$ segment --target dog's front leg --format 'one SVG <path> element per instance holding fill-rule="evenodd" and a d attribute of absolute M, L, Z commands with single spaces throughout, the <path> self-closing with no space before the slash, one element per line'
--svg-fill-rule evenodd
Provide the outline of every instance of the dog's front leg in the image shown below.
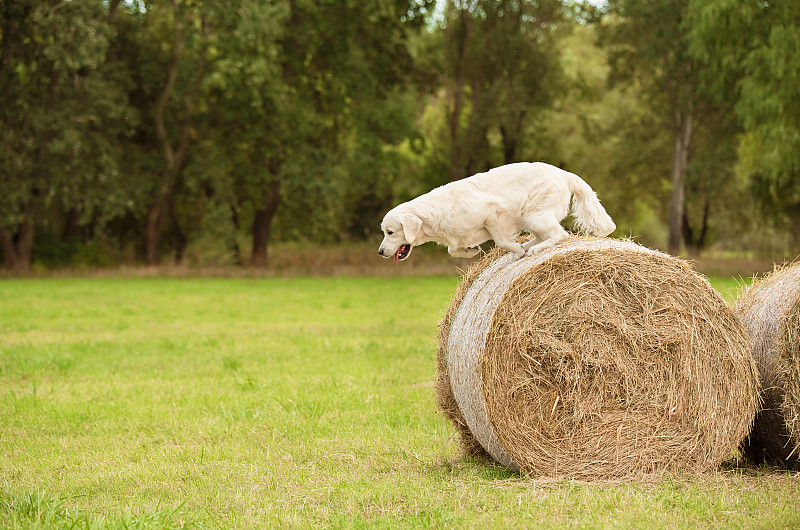
<path fill-rule="evenodd" d="M 448 253 L 454 257 L 465 258 L 469 258 L 473 257 L 479 253 L 481 249 L 477 246 L 466 248 L 460 248 L 448 247 Z"/>
<path fill-rule="evenodd" d="M 495 218 L 488 220 L 485 229 L 494 241 L 495 246 L 511 251 L 517 260 L 522 258 L 526 252 L 522 245 L 516 241 L 515 236 L 517 228 L 508 216 L 498 216 Z"/>
<path fill-rule="evenodd" d="M 501 235 L 492 234 L 496 247 L 504 248 L 514 254 L 515 259 L 520 259 L 526 254 L 526 250 L 524 249 L 523 245 L 519 243 L 513 239 L 505 237 Z"/>

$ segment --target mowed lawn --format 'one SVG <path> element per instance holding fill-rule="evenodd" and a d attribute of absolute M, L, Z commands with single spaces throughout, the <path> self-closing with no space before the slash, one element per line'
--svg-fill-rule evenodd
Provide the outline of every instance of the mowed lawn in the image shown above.
<path fill-rule="evenodd" d="M 590 484 L 546 481 L 510 473 L 485 462 L 462 459 L 452 429 L 436 411 L 433 393 L 436 326 L 458 282 L 453 276 L 387 278 L 193 279 L 139 278 L 0 280 L 0 528 L 156 528 L 189 526 L 214 528 L 321 527 L 735 528 L 791 528 L 800 526 L 800 477 L 796 472 L 731 464 L 704 477 L 671 476 L 654 483 Z M 712 282 L 732 299 L 737 282 L 722 278 Z"/>

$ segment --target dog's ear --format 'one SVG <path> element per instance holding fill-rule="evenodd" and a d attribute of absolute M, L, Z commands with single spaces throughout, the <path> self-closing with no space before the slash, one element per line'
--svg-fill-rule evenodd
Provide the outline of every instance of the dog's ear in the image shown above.
<path fill-rule="evenodd" d="M 422 227 L 422 222 L 420 218 L 415 215 L 409 215 L 404 216 L 400 219 L 405 237 L 409 244 L 413 244 L 415 240 L 419 238 Z"/>

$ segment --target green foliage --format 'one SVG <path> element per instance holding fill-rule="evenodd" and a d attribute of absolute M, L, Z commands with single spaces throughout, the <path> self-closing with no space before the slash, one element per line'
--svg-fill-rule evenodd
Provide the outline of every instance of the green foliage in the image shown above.
<path fill-rule="evenodd" d="M 441 44 L 443 56 L 442 101 L 437 103 L 446 115 L 445 127 L 436 132 L 438 136 L 431 135 L 440 165 L 449 168 L 449 180 L 456 180 L 498 165 L 523 160 L 523 153 L 533 151 L 537 119 L 552 103 L 562 86 L 559 50 L 554 44 L 554 32 L 564 21 L 564 10 L 561 1 L 511 1 L 445 2 L 442 22 L 444 35 Z"/>
<path fill-rule="evenodd" d="M 669 223 L 671 247 L 682 238 L 685 247 L 695 253 L 718 240 L 736 238 L 734 233 L 742 228 L 741 216 L 731 215 L 731 209 L 742 208 L 747 202 L 743 183 L 733 178 L 737 155 L 733 147 L 740 130 L 732 116 L 733 101 L 719 94 L 719 80 L 708 76 L 707 58 L 693 54 L 695 15 L 685 1 L 663 0 L 652 2 L 613 0 L 608 3 L 609 16 L 600 31 L 604 47 L 609 50 L 610 79 L 612 83 L 636 92 L 637 107 L 630 119 L 620 122 L 623 138 L 618 150 L 617 171 L 634 173 L 635 193 L 646 195 L 653 211 L 661 221 Z M 661 205 L 670 204 L 669 211 Z"/>
<path fill-rule="evenodd" d="M 413 133 L 414 103 L 401 88 L 412 66 L 404 41 L 405 30 L 401 15 L 417 20 L 404 2 L 379 0 L 330 5 L 246 2 L 240 10 L 221 9 L 210 47 L 214 56 L 204 85 L 206 102 L 201 119 L 202 148 L 196 153 L 197 173 L 205 176 L 214 192 L 224 195 L 241 214 L 260 209 L 269 199 L 273 182 L 280 186 L 280 205 L 275 232 L 276 238 L 333 241 L 348 233 L 361 233 L 362 205 L 372 203 L 386 204 L 386 183 L 391 174 L 392 160 L 387 148 Z M 413 3 L 414 9 L 421 9 L 425 3 Z"/>
<path fill-rule="evenodd" d="M 78 238 L 59 239 L 46 232 L 37 237 L 34 247 L 34 266 L 45 269 L 72 268 L 89 268 L 107 267 L 113 265 L 107 249 L 101 241 L 96 240 L 85 243 Z"/>
<path fill-rule="evenodd" d="M 796 89 L 800 78 L 800 60 L 796 51 L 800 45 L 800 13 L 792 2 L 737 2 L 729 0 L 695 1 L 690 3 L 695 23 L 693 27 L 694 53 L 709 63 L 708 77 L 714 80 L 718 96 L 734 102 L 736 115 L 745 132 L 739 145 L 740 172 L 749 179 L 751 192 L 762 206 L 766 216 L 785 226 L 796 227 L 800 217 L 800 97 Z"/>
<path fill-rule="evenodd" d="M 271 240 L 328 243 L 377 238 L 377 226 L 385 210 L 447 181 L 516 160 L 543 160 L 582 174 L 597 189 L 623 234 L 642 235 L 648 244 L 663 245 L 674 147 L 675 108 L 694 119 L 685 177 L 684 238 L 690 249 L 715 245 L 753 248 L 757 227 L 767 221 L 782 242 L 800 211 L 797 77 L 797 12 L 786 4 L 718 0 L 703 2 L 610 0 L 605 8 L 563 1 L 435 2 L 431 0 L 382 0 L 330 2 L 234 0 L 225 4 L 183 0 L 171 3 L 17 0 L 0 4 L 0 198 L 0 251 L 9 267 L 73 263 L 69 240 L 76 238 L 89 253 L 130 254 L 157 261 L 159 253 L 194 263 L 248 263 L 260 226 Z M 103 262 L 86 255 L 80 261 Z"/>
<path fill-rule="evenodd" d="M 120 180 L 119 161 L 122 155 L 123 142 L 138 117 L 128 106 L 125 91 L 126 76 L 107 60 L 107 53 L 115 32 L 100 4 L 89 0 L 77 0 L 67 3 L 22 1 L 3 4 L 3 47 L 0 89 L 5 96 L 0 116 L 0 227 L 12 229 L 39 208 L 54 204 L 68 208 L 79 204 L 85 219 L 94 216 L 98 221 L 119 214 L 124 198 L 114 192 Z"/>

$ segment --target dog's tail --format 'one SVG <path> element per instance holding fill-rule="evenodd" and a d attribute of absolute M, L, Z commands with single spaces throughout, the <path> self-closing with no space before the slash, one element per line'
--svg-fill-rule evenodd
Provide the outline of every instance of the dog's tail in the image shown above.
<path fill-rule="evenodd" d="M 588 231 L 596 235 L 605 236 L 614 231 L 616 225 L 601 204 L 594 191 L 586 182 L 576 175 L 565 171 L 568 186 L 574 196 L 573 211 L 576 220 L 577 228 Z"/>

